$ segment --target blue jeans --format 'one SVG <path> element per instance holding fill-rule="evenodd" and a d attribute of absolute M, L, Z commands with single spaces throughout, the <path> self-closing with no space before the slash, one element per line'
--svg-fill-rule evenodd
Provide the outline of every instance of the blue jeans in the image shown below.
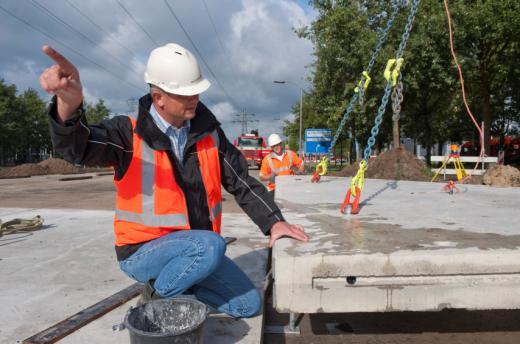
<path fill-rule="evenodd" d="M 261 298 L 254 285 L 241 269 L 231 260 L 225 256 L 226 244 L 224 239 L 216 233 L 206 230 L 179 230 L 144 244 L 135 253 L 125 260 L 120 262 L 120 269 L 130 277 L 140 282 L 145 283 L 151 280 L 155 280 L 153 285 L 156 292 L 162 297 L 171 298 L 181 294 L 189 289 L 193 292 L 197 299 L 217 309 L 234 317 L 250 317 L 256 315 L 261 307 Z"/>

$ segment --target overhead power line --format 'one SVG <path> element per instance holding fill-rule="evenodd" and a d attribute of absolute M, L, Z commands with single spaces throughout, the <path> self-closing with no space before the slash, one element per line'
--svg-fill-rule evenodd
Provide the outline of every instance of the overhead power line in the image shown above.
<path fill-rule="evenodd" d="M 31 28 L 32 29 L 63 46 L 78 55 L 106 72 L 111 75 L 116 79 L 132 87 L 137 89 L 142 92 L 144 87 L 139 87 L 127 81 L 120 78 L 115 74 L 106 68 L 96 62 L 62 41 L 54 37 L 50 34 L 37 27 L 0 5 L 0 10 Z"/>
<path fill-rule="evenodd" d="M 234 101 L 225 88 L 221 83 L 206 61 L 194 42 L 188 33 L 175 13 L 175 12 L 168 2 L 167 0 L 163 0 L 172 15 L 177 22 L 195 50 L 206 67 L 217 83 L 223 91 L 230 102 L 235 106 L 236 106 Z"/>
<path fill-rule="evenodd" d="M 112 34 L 105 30 L 101 25 L 96 22 L 89 16 L 69 0 L 65 0 L 67 4 L 75 10 L 88 21 L 94 26 L 98 29 L 122 48 L 135 57 L 136 57 L 134 52 L 129 48 L 126 46 L 122 44 L 116 39 L 112 37 Z"/>
<path fill-rule="evenodd" d="M 230 63 L 231 62 L 231 57 L 228 50 L 226 49 L 225 49 L 217 29 L 214 21 L 212 17 L 209 9 L 205 0 L 202 0 L 203 3 L 205 8 L 210 22 L 220 47 L 223 53 L 226 57 Z M 234 76 L 236 76 L 235 70 L 231 63 L 229 64 Z"/>
<path fill-rule="evenodd" d="M 134 22 L 148 37 L 152 42 L 155 46 L 159 46 L 159 44 L 157 42 L 146 30 L 134 17 L 119 0 L 116 0 L 116 1 L 119 5 Z"/>
<path fill-rule="evenodd" d="M 247 113 L 245 108 L 241 113 L 237 113 L 232 116 L 238 117 L 237 118 L 237 119 L 232 121 L 232 123 L 241 123 L 242 129 L 242 134 L 244 134 L 248 133 L 248 123 L 259 122 L 258 120 L 252 118 L 257 115 L 253 113 Z"/>
<path fill-rule="evenodd" d="M 214 22 L 210 13 L 209 9 L 205 0 L 202 0 L 203 3 L 205 8 L 210 22 L 218 42 L 224 54 L 228 57 L 229 61 L 231 61 L 231 60 L 228 55 L 226 50 L 225 50 L 222 42 L 220 38 Z"/>
<path fill-rule="evenodd" d="M 60 23 L 64 25 L 75 33 L 79 36 L 86 40 L 96 47 L 102 50 L 116 61 L 121 65 L 131 70 L 132 72 L 132 67 L 127 64 L 115 56 L 105 49 L 101 47 L 93 40 L 84 34 L 62 19 L 54 14 L 48 9 L 36 0 L 31 0 L 31 4 L 38 9 L 44 12 L 48 16 Z"/>

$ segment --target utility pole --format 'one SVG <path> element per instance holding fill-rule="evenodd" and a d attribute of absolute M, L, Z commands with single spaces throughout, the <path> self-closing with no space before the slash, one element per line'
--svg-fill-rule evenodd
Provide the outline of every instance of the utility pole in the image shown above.
<path fill-rule="evenodd" d="M 300 158 L 302 158 L 304 154 L 303 144 L 302 137 L 302 130 L 303 108 L 303 88 L 298 84 L 294 82 L 287 80 L 274 80 L 273 82 L 276 84 L 291 84 L 299 88 L 300 90 L 299 119 L 299 128 L 298 149 Z"/>
<path fill-rule="evenodd" d="M 136 97 L 132 97 L 128 99 L 127 100 L 127 104 L 129 113 L 135 113 L 137 112 L 137 108 L 138 100 Z"/>
<path fill-rule="evenodd" d="M 242 127 L 242 134 L 244 134 L 248 133 L 248 123 L 259 122 L 258 120 L 252 118 L 257 115 L 253 113 L 247 113 L 245 107 L 242 111 L 242 112 L 232 115 L 238 118 L 234 120 L 233 119 L 232 123 L 241 123 Z"/>

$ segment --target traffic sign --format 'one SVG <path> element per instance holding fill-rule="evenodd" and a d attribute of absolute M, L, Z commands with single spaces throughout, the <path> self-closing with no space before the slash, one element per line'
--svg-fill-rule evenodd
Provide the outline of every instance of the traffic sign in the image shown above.
<path fill-rule="evenodd" d="M 305 145 L 304 143 L 305 154 L 327 154 L 332 142 L 332 129 L 314 129 L 306 129 L 305 132 Z"/>

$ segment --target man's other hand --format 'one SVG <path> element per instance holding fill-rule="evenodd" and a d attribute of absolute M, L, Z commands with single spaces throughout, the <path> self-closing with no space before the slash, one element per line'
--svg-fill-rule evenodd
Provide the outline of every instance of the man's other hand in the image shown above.
<path fill-rule="evenodd" d="M 288 223 L 284 221 L 281 221 L 274 224 L 271 229 L 270 241 L 269 242 L 269 247 L 273 246 L 276 240 L 282 237 L 290 237 L 302 241 L 308 241 L 309 237 L 304 231 L 303 226 L 299 225 L 293 225 Z"/>

